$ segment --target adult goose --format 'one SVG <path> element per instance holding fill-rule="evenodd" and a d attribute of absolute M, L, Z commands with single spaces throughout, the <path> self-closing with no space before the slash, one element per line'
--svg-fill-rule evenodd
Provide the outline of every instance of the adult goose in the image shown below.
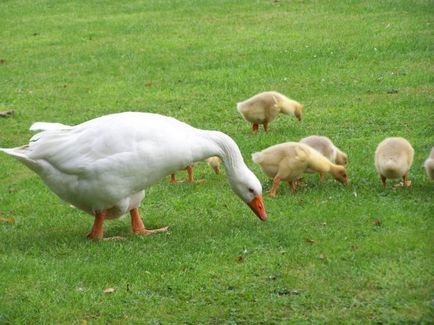
<path fill-rule="evenodd" d="M 0 148 L 4 152 L 19 160 L 39 175 L 48 187 L 63 200 L 95 217 L 93 227 L 87 238 L 103 238 L 103 223 L 105 219 L 117 218 L 129 212 L 131 216 L 132 231 L 137 234 L 148 234 L 167 231 L 167 227 L 152 230 L 146 229 L 139 214 L 138 208 L 145 195 L 145 189 L 171 173 L 200 160 L 213 156 L 218 156 L 222 159 L 231 188 L 253 211 L 262 221 L 267 218 L 262 198 L 262 190 L 260 182 L 245 164 L 239 149 L 235 142 L 228 136 L 222 132 L 197 129 L 173 118 L 151 113 L 125 112 L 100 117 L 75 126 L 40 122 L 33 125 L 32 130 L 45 129 L 32 137 L 27 145 L 10 149 Z"/>

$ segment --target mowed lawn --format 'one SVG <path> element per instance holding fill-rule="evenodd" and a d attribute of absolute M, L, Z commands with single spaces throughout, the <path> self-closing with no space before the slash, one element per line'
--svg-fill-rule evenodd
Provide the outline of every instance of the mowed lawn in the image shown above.
<path fill-rule="evenodd" d="M 349 157 L 349 186 L 345 187 L 329 177 L 321 184 L 318 175 L 306 175 L 305 184 L 293 195 L 283 183 L 274 199 L 263 196 L 269 219 L 262 223 L 231 191 L 224 172 L 216 176 L 206 164 L 198 164 L 194 171 L 198 183 L 171 185 L 168 177 L 149 189 L 140 210 L 147 227 L 170 226 L 170 233 L 145 237 L 131 235 L 129 218 L 105 222 L 105 237 L 122 236 L 126 240 L 92 241 L 85 239 L 94 219 L 60 201 L 35 174 L 10 157 L 0 154 L 0 217 L 14 219 L 16 223 L 0 222 L 0 324 L 75 323 L 203 324 L 356 323 L 433 323 L 434 183 L 427 178 L 422 166 L 434 143 L 434 19 L 433 1 L 291 1 L 287 0 L 197 1 L 188 0 L 84 1 L 16 1 L 0 1 L 0 111 L 15 110 L 15 115 L 0 119 L 0 148 L 26 144 L 32 133 L 27 129 L 35 120 L 76 124 L 106 114 L 124 111 L 154 112 L 172 116 L 199 128 L 220 130 L 235 138 L 246 162 L 262 182 L 265 193 L 272 183 L 251 160 L 251 154 L 271 145 L 315 134 L 328 135 Z M 277 90 L 305 104 L 305 119 L 301 122 L 283 115 L 270 125 L 270 132 L 254 135 L 235 109 L 236 103 L 264 90 Z M 410 174 L 411 188 L 383 189 L 373 163 L 376 145 L 387 136 L 407 137 L 416 151 Z M 185 179 L 185 171 L 180 171 L 177 178 Z M 106 288 L 114 288 L 114 293 L 103 293 Z"/>

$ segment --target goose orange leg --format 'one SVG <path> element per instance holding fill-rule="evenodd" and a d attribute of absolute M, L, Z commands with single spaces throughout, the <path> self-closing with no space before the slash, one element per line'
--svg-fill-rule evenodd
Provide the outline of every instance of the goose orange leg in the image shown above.
<path fill-rule="evenodd" d="M 176 175 L 174 172 L 172 175 L 171 173 L 171 178 L 170 183 L 174 184 L 178 181 L 176 179 Z"/>
<path fill-rule="evenodd" d="M 188 177 L 188 182 L 193 183 L 194 181 L 193 171 L 193 167 L 194 166 L 190 165 L 185 169 L 187 169 Z"/>
<path fill-rule="evenodd" d="M 95 215 L 95 220 L 92 228 L 90 233 L 87 236 L 88 239 L 94 239 L 96 238 L 101 240 L 103 237 L 103 225 L 106 215 L 106 211 L 101 211 L 103 212 L 96 212 Z"/>
<path fill-rule="evenodd" d="M 324 173 L 321 172 L 319 173 L 320 177 L 320 181 L 323 182 L 324 182 L 325 178 L 323 177 L 325 177 Z"/>
<path fill-rule="evenodd" d="M 169 229 L 166 227 L 150 230 L 151 229 L 146 229 L 140 216 L 139 212 L 137 208 L 135 208 L 130 211 L 132 229 L 133 233 L 147 235 L 155 233 L 165 232 Z"/>
<path fill-rule="evenodd" d="M 252 126 L 252 131 L 255 133 L 257 133 L 259 128 L 259 125 L 257 123 L 253 123 Z"/>
<path fill-rule="evenodd" d="M 276 196 L 276 192 L 280 182 L 280 178 L 277 176 L 275 176 L 273 180 L 273 184 L 272 187 L 269 192 L 268 191 L 269 196 L 274 197 Z"/>

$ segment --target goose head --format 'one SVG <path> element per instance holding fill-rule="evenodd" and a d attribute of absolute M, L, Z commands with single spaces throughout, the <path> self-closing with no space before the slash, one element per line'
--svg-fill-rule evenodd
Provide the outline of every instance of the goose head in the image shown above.
<path fill-rule="evenodd" d="M 246 167 L 236 173 L 234 173 L 232 177 L 229 177 L 229 182 L 233 190 L 251 209 L 262 221 L 266 220 L 267 216 L 263 202 L 262 195 L 262 188 L 261 184 L 255 175 Z"/>

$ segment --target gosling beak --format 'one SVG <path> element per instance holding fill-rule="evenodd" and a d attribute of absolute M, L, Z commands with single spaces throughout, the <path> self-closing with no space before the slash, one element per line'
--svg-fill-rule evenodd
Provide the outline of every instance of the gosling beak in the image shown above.
<path fill-rule="evenodd" d="M 248 204 L 249 206 L 252 210 L 260 219 L 260 220 L 265 221 L 267 217 L 267 216 L 263 202 L 262 197 L 262 195 L 258 195 L 249 203 Z"/>

